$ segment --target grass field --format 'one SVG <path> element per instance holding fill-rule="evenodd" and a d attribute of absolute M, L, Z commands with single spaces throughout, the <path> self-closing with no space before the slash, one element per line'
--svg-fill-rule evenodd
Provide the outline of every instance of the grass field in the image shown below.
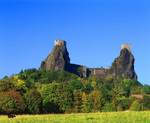
<path fill-rule="evenodd" d="M 150 123 L 150 111 L 146 111 L 144 112 L 109 112 L 91 113 L 87 113 L 69 114 L 58 114 L 40 115 L 18 115 L 14 118 L 9 118 L 6 116 L 0 116 L 0 123 Z"/>

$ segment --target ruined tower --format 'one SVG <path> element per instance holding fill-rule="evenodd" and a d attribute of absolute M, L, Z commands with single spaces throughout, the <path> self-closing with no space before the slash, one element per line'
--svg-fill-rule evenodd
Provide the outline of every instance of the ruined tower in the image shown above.
<path fill-rule="evenodd" d="M 55 40 L 55 45 L 62 45 L 66 46 L 66 41 L 59 39 L 57 40 Z"/>
<path fill-rule="evenodd" d="M 125 48 L 131 53 L 131 44 L 122 44 L 121 46 L 121 50 Z"/>

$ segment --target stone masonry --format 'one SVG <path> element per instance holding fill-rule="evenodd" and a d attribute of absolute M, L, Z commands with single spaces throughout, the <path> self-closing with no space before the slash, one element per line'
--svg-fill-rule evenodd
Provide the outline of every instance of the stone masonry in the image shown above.
<path fill-rule="evenodd" d="M 126 48 L 131 54 L 131 45 L 129 44 L 122 44 L 121 46 L 121 50 L 122 49 Z"/>

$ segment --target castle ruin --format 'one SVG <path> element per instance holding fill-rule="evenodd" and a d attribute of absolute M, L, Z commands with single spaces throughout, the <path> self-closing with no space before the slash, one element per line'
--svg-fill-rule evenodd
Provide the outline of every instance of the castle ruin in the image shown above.
<path fill-rule="evenodd" d="M 107 75 L 107 71 L 110 70 L 111 67 L 107 67 L 106 69 L 102 67 L 100 68 L 88 68 L 84 66 L 80 65 L 85 69 L 83 69 L 84 73 L 83 72 L 83 77 L 87 77 L 88 75 L 97 76 L 103 76 Z M 131 53 L 131 44 L 122 44 L 121 46 L 121 50 L 125 48 Z"/>
<path fill-rule="evenodd" d="M 126 48 L 131 54 L 131 44 L 122 44 L 121 46 L 121 50 L 122 49 Z"/>
<path fill-rule="evenodd" d="M 55 45 L 62 45 L 66 46 L 66 41 L 59 39 L 57 40 L 55 40 Z"/>
<path fill-rule="evenodd" d="M 55 45 L 52 52 L 51 52 L 45 60 L 46 61 L 42 61 L 40 69 L 52 70 L 56 71 L 60 71 L 64 70 L 81 76 L 82 77 L 88 77 L 89 75 L 98 77 L 105 76 L 113 76 L 116 78 L 120 75 L 121 75 L 126 78 L 137 79 L 137 76 L 134 70 L 134 58 L 132 54 L 131 53 L 131 45 L 129 44 L 123 44 L 121 45 L 121 49 L 120 56 L 115 59 L 111 67 L 107 67 L 106 69 L 102 67 L 100 68 L 89 68 L 85 66 L 81 65 L 74 64 L 70 63 L 69 53 L 68 52 L 66 46 L 66 41 L 59 39 L 57 40 L 55 40 Z M 126 49 L 127 50 L 122 50 L 122 49 Z M 82 72 L 82 73 L 80 72 L 81 70 Z"/>

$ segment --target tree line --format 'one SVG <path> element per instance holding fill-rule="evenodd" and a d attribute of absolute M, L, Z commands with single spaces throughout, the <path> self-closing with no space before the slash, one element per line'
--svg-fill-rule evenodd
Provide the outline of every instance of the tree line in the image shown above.
<path fill-rule="evenodd" d="M 109 77 L 102 77 L 90 76 L 87 78 L 81 78 L 74 74 L 64 71 L 60 72 L 40 70 L 33 69 L 23 70 L 18 74 L 13 75 L 10 77 L 5 76 L 4 78 L 0 80 L 0 114 L 30 114 L 53 113 L 72 113 L 72 112 L 76 113 L 81 112 L 114 111 L 132 110 L 135 111 L 146 110 L 150 110 L 150 97 L 148 96 L 150 93 L 150 85 L 143 85 L 137 81 L 130 79 L 126 79 L 121 76 L 120 75 L 117 79 Z M 131 96 L 134 94 L 139 94 L 144 95 L 142 99 Z"/>

